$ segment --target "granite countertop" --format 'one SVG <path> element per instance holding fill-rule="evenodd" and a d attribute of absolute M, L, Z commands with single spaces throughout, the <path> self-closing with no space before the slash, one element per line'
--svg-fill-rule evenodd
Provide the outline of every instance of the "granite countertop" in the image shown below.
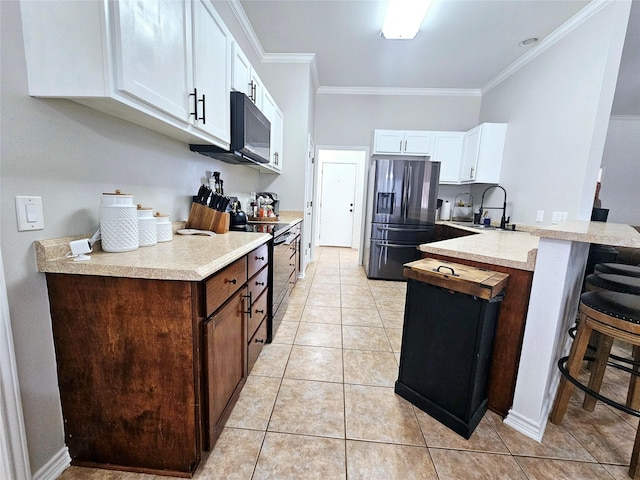
<path fill-rule="evenodd" d="M 517 231 L 487 230 L 460 225 L 448 222 L 451 226 L 476 233 L 472 235 L 420 245 L 418 249 L 422 252 L 435 254 L 513 268 L 521 270 L 533 271 L 535 266 L 539 238 L 527 232 Z"/>
<path fill-rule="evenodd" d="M 153 246 L 139 248 L 129 252 L 110 253 L 101 251 L 97 242 L 88 261 L 75 261 L 65 256 L 70 250 L 69 241 L 87 238 L 91 235 L 65 237 L 45 240 L 35 241 L 37 267 L 40 272 L 170 280 L 201 281 L 273 238 L 270 234 L 233 231 L 213 236 L 203 235 L 182 235 L 174 233 L 179 229 L 185 228 L 185 222 L 173 222 L 174 237 L 171 242 L 160 242 Z M 292 225 L 302 221 L 302 211 L 282 212 L 278 221 Z"/>
<path fill-rule="evenodd" d="M 38 270 L 42 272 L 169 280 L 201 281 L 271 239 L 271 235 L 262 233 L 232 232 L 213 236 L 193 235 L 174 235 L 173 240 L 169 242 L 161 242 L 154 246 L 142 247 L 130 252 L 109 253 L 101 251 L 89 253 L 90 261 L 75 261 L 65 256 L 69 249 L 69 241 L 85 237 L 66 237 L 35 242 Z"/>
<path fill-rule="evenodd" d="M 531 234 L 544 238 L 591 243 L 614 246 L 640 248 L 640 233 L 630 226 L 626 224 L 586 221 L 572 221 L 534 230 Z"/>

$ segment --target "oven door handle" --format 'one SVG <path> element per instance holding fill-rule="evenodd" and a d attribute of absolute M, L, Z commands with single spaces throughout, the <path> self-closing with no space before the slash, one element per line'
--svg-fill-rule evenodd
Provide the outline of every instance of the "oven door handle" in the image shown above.
<path fill-rule="evenodd" d="M 277 241 L 275 239 L 273 243 L 274 247 L 280 245 L 285 244 L 288 239 L 288 235 L 281 237 L 279 237 Z M 282 238 L 282 240 L 279 239 Z"/>

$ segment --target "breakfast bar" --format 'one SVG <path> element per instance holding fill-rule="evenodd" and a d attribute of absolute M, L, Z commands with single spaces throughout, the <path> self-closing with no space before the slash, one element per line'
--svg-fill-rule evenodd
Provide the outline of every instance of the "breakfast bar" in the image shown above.
<path fill-rule="evenodd" d="M 640 248 L 640 233 L 628 225 L 602 222 L 572 221 L 532 231 L 532 235 L 540 237 L 520 360 L 513 406 L 504 422 L 532 439 L 541 441 L 559 382 L 560 374 L 556 366 L 556 361 L 568 351 L 571 342 L 566 331 L 575 322 L 583 278 L 590 244 Z"/>

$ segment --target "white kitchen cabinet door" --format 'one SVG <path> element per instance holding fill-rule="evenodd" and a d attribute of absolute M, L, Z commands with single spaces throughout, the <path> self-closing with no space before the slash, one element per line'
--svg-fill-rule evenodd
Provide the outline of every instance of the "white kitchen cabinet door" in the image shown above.
<path fill-rule="evenodd" d="M 479 148 L 475 178 L 475 183 L 499 183 L 506 136 L 507 124 L 501 123 L 484 123 L 480 125 L 481 131 L 480 147 Z"/>
<path fill-rule="evenodd" d="M 248 96 L 250 96 L 250 86 L 252 67 L 248 59 L 240 48 L 237 43 L 234 42 L 232 48 L 232 73 L 231 86 L 234 91 L 239 91 L 244 93 Z"/>
<path fill-rule="evenodd" d="M 178 2 L 171 0 L 122 0 L 113 3 L 115 53 L 116 57 L 116 88 L 186 122 L 189 116 L 189 105 L 188 96 L 191 80 L 189 56 L 190 48 L 190 2 Z"/>
<path fill-rule="evenodd" d="M 491 183 L 499 183 L 506 133 L 507 124 L 499 123 L 484 123 L 468 131 L 465 135 L 460 173 L 460 182 Z"/>
<path fill-rule="evenodd" d="M 282 168 L 283 125 L 283 116 L 275 101 L 266 89 L 263 92 L 263 98 L 261 111 L 270 122 L 271 131 L 270 138 L 270 156 L 269 167 L 277 173 L 281 172 Z"/>
<path fill-rule="evenodd" d="M 431 161 L 437 161 L 441 162 L 439 183 L 444 183 L 459 184 L 460 167 L 462 155 L 465 132 L 435 132 L 435 137 L 433 153 L 431 157 Z"/>
<path fill-rule="evenodd" d="M 226 143 L 230 143 L 230 102 L 231 36 L 226 27 L 209 2 L 197 0 L 193 4 L 193 90 L 190 95 L 192 112 L 191 121 L 197 128 L 218 138 Z"/>
<path fill-rule="evenodd" d="M 434 132 L 426 131 L 381 130 L 377 129 L 374 133 L 374 154 L 424 155 L 431 155 L 433 147 Z"/>
<path fill-rule="evenodd" d="M 478 155 L 480 146 L 481 127 L 479 126 L 468 131 L 464 136 L 462 158 L 460 168 L 459 178 L 461 182 L 473 182 L 475 179 Z"/>
<path fill-rule="evenodd" d="M 433 151 L 434 133 L 429 131 L 405 131 L 404 136 L 404 144 L 403 153 L 409 155 L 431 155 Z"/>

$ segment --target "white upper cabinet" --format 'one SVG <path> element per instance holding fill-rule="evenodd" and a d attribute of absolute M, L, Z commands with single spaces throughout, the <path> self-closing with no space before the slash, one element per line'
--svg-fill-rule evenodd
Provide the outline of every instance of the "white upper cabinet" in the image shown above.
<path fill-rule="evenodd" d="M 491 183 L 499 183 L 506 133 L 507 124 L 499 123 L 484 123 L 466 132 L 464 139 L 462 159 L 460 169 L 460 182 Z"/>
<path fill-rule="evenodd" d="M 182 120 L 186 120 L 189 116 L 188 99 L 187 93 L 190 85 L 189 64 L 189 34 L 188 27 L 190 19 L 190 2 L 121 0 L 113 3 L 113 27 L 115 47 L 116 88 Z"/>
<path fill-rule="evenodd" d="M 229 100 L 230 68 L 229 53 L 230 35 L 208 2 L 163 0 L 122 0 L 118 2 L 105 1 L 67 2 L 57 1 L 41 2 L 21 1 L 24 40 L 30 95 L 41 97 L 64 97 L 187 142 L 215 144 L 228 149 L 229 135 Z M 207 114 L 206 122 L 194 116 L 195 100 L 199 100 L 198 117 Z M 198 97 L 194 96 L 194 88 L 198 90 Z"/>
<path fill-rule="evenodd" d="M 264 90 L 263 94 L 262 111 L 265 116 L 271 123 L 270 149 L 271 155 L 269 166 L 279 172 L 282 170 L 282 166 L 283 156 L 282 152 L 283 148 L 283 121 L 284 121 L 282 113 L 268 91 Z"/>
<path fill-rule="evenodd" d="M 236 42 L 233 42 L 232 49 L 232 72 L 231 85 L 233 90 L 245 93 L 249 98 L 251 95 L 251 87 L 250 83 L 251 81 L 252 67 L 250 62 Z"/>
<path fill-rule="evenodd" d="M 456 184 L 460 182 L 459 177 L 463 146 L 463 142 L 465 134 L 464 132 L 446 132 L 435 132 L 435 137 L 433 153 L 430 160 L 441 162 L 439 183 L 451 183 Z"/>
<path fill-rule="evenodd" d="M 197 128 L 213 135 L 227 143 L 230 143 L 230 104 L 229 97 L 231 76 L 220 72 L 230 72 L 231 66 L 231 35 L 209 1 L 196 0 L 193 4 L 193 90 L 190 95 L 192 108 L 191 121 Z"/>
<path fill-rule="evenodd" d="M 424 155 L 431 155 L 433 150 L 434 132 L 426 131 L 411 131 L 389 130 L 375 130 L 374 135 L 374 154 Z"/>
<path fill-rule="evenodd" d="M 246 56 L 235 41 L 233 45 L 232 85 L 232 89 L 245 93 L 262 111 L 263 103 L 264 87 L 262 82 Z"/>

